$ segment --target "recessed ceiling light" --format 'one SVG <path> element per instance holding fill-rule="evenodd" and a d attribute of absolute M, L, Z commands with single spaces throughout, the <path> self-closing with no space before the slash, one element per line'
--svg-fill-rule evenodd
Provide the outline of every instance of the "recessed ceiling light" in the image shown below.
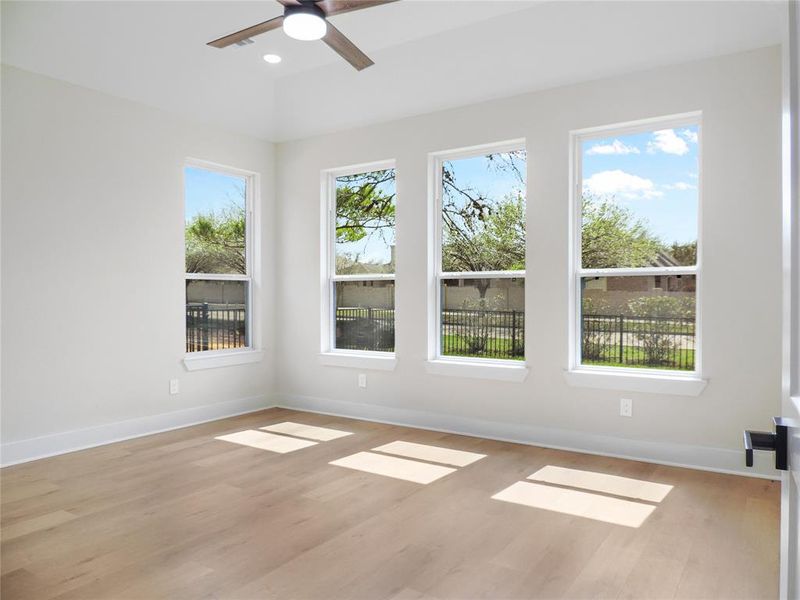
<path fill-rule="evenodd" d="M 262 57 L 267 63 L 272 64 L 276 64 L 281 62 L 282 58 L 279 56 L 275 54 L 266 54 Z"/>

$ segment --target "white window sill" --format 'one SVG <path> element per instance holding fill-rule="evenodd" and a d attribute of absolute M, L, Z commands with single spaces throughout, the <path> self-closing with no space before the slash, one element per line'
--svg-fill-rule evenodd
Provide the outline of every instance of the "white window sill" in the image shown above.
<path fill-rule="evenodd" d="M 437 375 L 496 380 L 512 382 L 522 382 L 528 377 L 529 369 L 522 364 L 507 364 L 487 362 L 450 360 L 444 359 L 427 360 L 425 366 L 427 373 Z"/>
<path fill-rule="evenodd" d="M 263 357 L 263 351 L 259 350 L 247 349 L 249 350 L 231 351 L 214 351 L 193 353 L 186 355 L 183 361 L 185 366 L 188 371 L 194 371 L 198 370 L 231 366 L 260 362 Z"/>
<path fill-rule="evenodd" d="M 397 361 L 393 353 L 365 353 L 327 352 L 319 354 L 319 361 L 321 365 L 328 366 L 375 370 L 392 371 L 395 369 Z"/>
<path fill-rule="evenodd" d="M 706 387 L 708 380 L 693 376 L 671 375 L 663 375 L 648 373 L 615 372 L 609 370 L 575 369 L 564 372 L 567 383 L 572 386 L 599 389 L 605 389 L 687 396 L 699 396 Z"/>

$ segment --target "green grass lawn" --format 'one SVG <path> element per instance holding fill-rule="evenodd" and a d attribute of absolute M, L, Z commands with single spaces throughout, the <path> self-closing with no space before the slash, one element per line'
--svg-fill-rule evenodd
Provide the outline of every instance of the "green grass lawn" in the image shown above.
<path fill-rule="evenodd" d="M 480 358 L 513 360 L 524 361 L 524 356 L 512 355 L 512 340 L 509 338 L 488 338 L 485 350 L 479 353 L 468 353 L 469 345 L 467 339 L 462 336 L 454 335 L 444 335 L 442 338 L 442 354 L 449 356 L 459 356 Z"/>
<path fill-rule="evenodd" d="M 589 365 L 596 365 L 620 367 L 660 369 L 671 370 L 685 370 L 690 371 L 694 369 L 695 351 L 690 349 L 686 349 L 674 350 L 670 355 L 669 359 L 669 364 L 663 365 L 653 365 L 647 364 L 647 358 L 644 352 L 641 348 L 633 346 L 624 346 L 623 355 L 623 362 L 619 361 L 618 347 L 606 353 L 607 359 L 583 359 L 583 363 Z"/>

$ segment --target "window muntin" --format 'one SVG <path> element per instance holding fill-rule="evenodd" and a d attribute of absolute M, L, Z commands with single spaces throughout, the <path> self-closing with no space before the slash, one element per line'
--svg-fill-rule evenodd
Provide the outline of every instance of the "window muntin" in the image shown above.
<path fill-rule="evenodd" d="M 439 155 L 435 158 L 437 231 L 436 240 L 436 273 L 435 347 L 434 358 L 460 358 L 495 361 L 524 360 L 524 296 L 526 236 L 526 152 L 522 141 L 485 148 L 472 152 L 458 152 Z"/>
<path fill-rule="evenodd" d="M 329 205 L 326 229 L 330 238 L 327 263 L 327 300 L 330 317 L 326 319 L 327 334 L 323 340 L 323 351 L 368 352 L 393 353 L 395 346 L 395 240 L 396 174 L 393 165 L 381 164 L 374 167 L 328 173 Z"/>
<path fill-rule="evenodd" d="M 251 212 L 254 177 L 220 167 L 190 164 L 184 168 L 185 231 L 185 259 L 186 353 L 241 349 L 251 346 L 251 306 L 252 291 Z"/>
<path fill-rule="evenodd" d="M 577 213 L 575 266 L 576 312 L 576 364 L 616 369 L 625 368 L 664 370 L 688 373 L 699 371 L 699 341 L 697 333 L 698 233 L 700 173 L 699 168 L 700 127 L 697 117 L 581 135 L 576 138 L 577 183 L 576 206 Z"/>

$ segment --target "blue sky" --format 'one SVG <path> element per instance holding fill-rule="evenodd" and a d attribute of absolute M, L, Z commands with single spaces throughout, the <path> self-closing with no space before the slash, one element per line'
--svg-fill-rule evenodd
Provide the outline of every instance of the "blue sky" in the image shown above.
<path fill-rule="evenodd" d="M 603 137 L 584 141 L 582 145 L 582 181 L 583 189 L 600 197 L 609 198 L 628 209 L 639 219 L 646 221 L 649 230 L 668 244 L 675 242 L 685 243 L 697 240 L 698 184 L 698 126 L 690 126 L 619 136 Z"/>
<path fill-rule="evenodd" d="M 218 212 L 233 205 L 244 207 L 246 182 L 244 178 L 193 167 L 186 167 L 184 171 L 185 191 L 185 219 L 188 224 L 197 214 L 208 214 L 212 212 Z"/>
<path fill-rule="evenodd" d="M 478 191 L 488 198 L 499 201 L 510 195 L 515 195 L 520 191 L 525 194 L 524 185 L 515 173 L 508 169 L 498 169 L 499 162 L 490 162 L 486 156 L 477 156 L 448 162 L 452 169 L 456 183 L 461 189 L 469 188 Z M 526 175 L 526 161 L 522 159 L 516 159 L 523 179 Z"/>

